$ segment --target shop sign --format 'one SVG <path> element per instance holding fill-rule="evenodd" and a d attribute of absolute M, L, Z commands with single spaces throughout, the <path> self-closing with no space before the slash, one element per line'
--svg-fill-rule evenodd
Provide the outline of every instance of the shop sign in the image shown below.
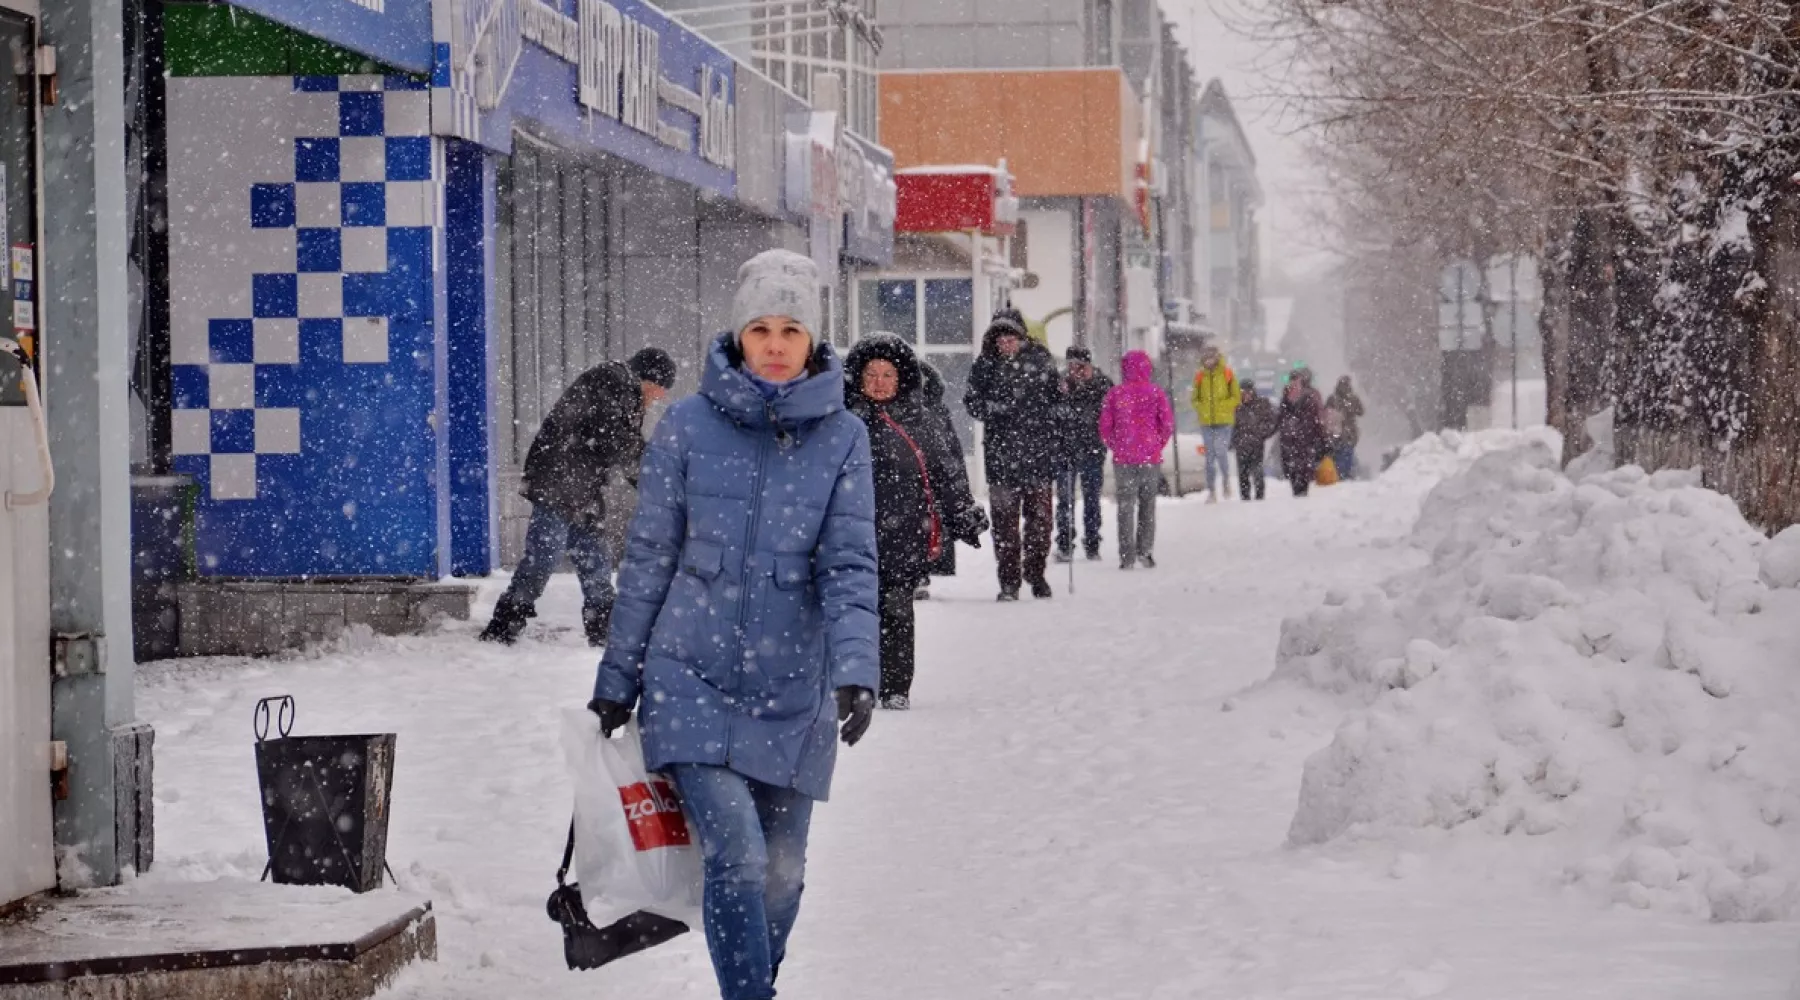
<path fill-rule="evenodd" d="M 842 134 L 837 113 L 808 111 L 789 115 L 786 164 L 784 178 L 784 204 L 789 212 L 807 217 L 811 243 L 811 255 L 823 273 L 836 273 L 844 233 L 838 153 Z"/>
<path fill-rule="evenodd" d="M 897 207 L 897 194 L 892 153 L 849 132 L 843 132 L 839 140 L 837 154 L 839 163 L 840 201 L 844 214 L 844 250 L 848 255 L 869 263 L 886 264 L 892 260 L 894 226 Z"/>
<path fill-rule="evenodd" d="M 696 154 L 707 163 L 727 171 L 736 167 L 735 81 L 723 54 L 639 0 L 576 0 L 573 16 L 547 0 L 452 0 L 451 90 L 468 89 L 479 112 L 489 113 L 508 104 L 523 43 L 528 43 L 576 69 L 575 102 L 583 110 L 617 122 L 680 154 Z M 699 127 L 664 119 L 665 106 L 693 116 Z M 473 123 L 455 122 L 451 131 L 467 139 Z M 676 55 L 675 76 L 665 74 L 665 53 Z M 712 61 L 695 54 L 701 50 L 718 56 Z"/>
<path fill-rule="evenodd" d="M 233 0 L 233 6 L 248 10 L 313 37 L 410 73 L 426 73 L 432 68 L 432 0 Z"/>

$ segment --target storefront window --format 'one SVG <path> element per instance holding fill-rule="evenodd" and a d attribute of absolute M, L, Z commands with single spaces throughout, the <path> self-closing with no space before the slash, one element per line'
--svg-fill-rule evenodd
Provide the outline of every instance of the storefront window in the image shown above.
<path fill-rule="evenodd" d="M 896 334 L 911 343 L 916 343 L 918 338 L 917 283 L 912 279 L 863 281 L 860 287 L 860 330 L 863 336 L 880 331 Z"/>
<path fill-rule="evenodd" d="M 926 324 L 925 343 L 934 346 L 967 345 L 973 342 L 973 297 L 972 282 L 968 279 L 927 279 L 923 281 L 924 287 Z"/>

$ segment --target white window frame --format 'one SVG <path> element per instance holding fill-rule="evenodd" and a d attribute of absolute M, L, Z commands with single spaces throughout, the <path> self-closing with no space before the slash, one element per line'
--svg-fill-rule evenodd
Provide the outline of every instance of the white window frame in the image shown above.
<path fill-rule="evenodd" d="M 855 318 L 852 331 L 852 344 L 858 341 L 869 332 L 862 329 L 861 303 L 861 286 L 864 281 L 913 281 L 915 289 L 915 333 L 910 345 L 921 354 L 978 354 L 980 348 L 979 335 L 972 326 L 968 345 L 924 344 L 926 324 L 926 299 L 922 282 L 928 280 L 952 280 L 970 283 L 972 297 L 974 292 L 973 278 L 966 273 L 917 270 L 858 272 L 851 282 L 851 313 Z"/>

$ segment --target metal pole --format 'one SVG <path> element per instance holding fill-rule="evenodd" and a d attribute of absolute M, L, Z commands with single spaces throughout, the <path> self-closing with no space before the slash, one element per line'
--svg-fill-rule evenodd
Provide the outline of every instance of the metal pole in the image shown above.
<path fill-rule="evenodd" d="M 1165 370 L 1165 381 L 1173 412 L 1175 391 L 1174 384 L 1172 337 L 1165 308 L 1166 294 L 1165 219 L 1165 200 L 1159 197 L 1154 200 L 1157 252 L 1156 283 L 1158 299 L 1158 313 L 1162 321 L 1162 352 Z M 1184 497 L 1181 475 L 1181 449 L 1177 421 L 1172 448 L 1174 481 L 1171 493 L 1178 499 Z"/>

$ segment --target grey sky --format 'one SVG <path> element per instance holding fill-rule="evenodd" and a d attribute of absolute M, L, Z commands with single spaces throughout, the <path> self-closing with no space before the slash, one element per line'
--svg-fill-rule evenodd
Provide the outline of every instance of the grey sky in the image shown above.
<path fill-rule="evenodd" d="M 1274 95 L 1284 89 L 1283 55 L 1239 31 L 1260 0 L 1158 0 L 1177 30 L 1177 37 L 1188 47 L 1202 81 L 1215 77 L 1221 79 L 1232 98 L 1256 154 L 1267 203 L 1263 213 L 1265 260 L 1282 262 L 1291 273 L 1309 271 L 1322 257 L 1305 219 L 1305 193 L 1312 189 L 1301 139 L 1294 134 L 1295 121 Z"/>

